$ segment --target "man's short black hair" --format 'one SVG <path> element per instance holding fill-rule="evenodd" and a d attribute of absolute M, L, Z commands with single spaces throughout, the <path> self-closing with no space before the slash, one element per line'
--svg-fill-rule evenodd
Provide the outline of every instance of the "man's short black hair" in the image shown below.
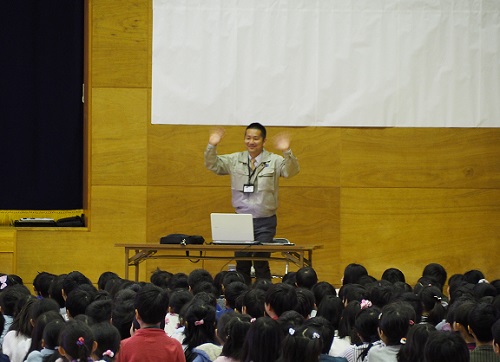
<path fill-rule="evenodd" d="M 147 324 L 157 324 L 164 320 L 168 308 L 169 300 L 167 291 L 151 283 L 150 283 L 143 286 L 137 293 L 134 302 L 134 306 L 143 322 Z"/>
<path fill-rule="evenodd" d="M 255 122 L 247 126 L 245 132 L 246 134 L 246 130 L 251 129 L 255 129 L 260 131 L 263 139 L 266 139 L 267 134 L 266 129 L 262 124 Z"/>

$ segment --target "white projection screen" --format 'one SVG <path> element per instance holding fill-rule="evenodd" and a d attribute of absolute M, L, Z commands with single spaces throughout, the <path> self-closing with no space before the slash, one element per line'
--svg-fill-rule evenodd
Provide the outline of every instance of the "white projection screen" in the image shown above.
<path fill-rule="evenodd" d="M 258 122 L 271 126 L 461 127 L 500 127 L 500 1 L 494 0 L 153 0 L 152 99 L 152 124 L 239 125 Z"/>

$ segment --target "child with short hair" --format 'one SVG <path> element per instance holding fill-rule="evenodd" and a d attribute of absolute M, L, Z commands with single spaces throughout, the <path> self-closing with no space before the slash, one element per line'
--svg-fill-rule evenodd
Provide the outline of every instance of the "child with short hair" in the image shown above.
<path fill-rule="evenodd" d="M 476 347 L 470 354 L 470 362 L 495 361 L 500 361 L 500 356 L 496 356 L 493 347 L 493 340 L 492 327 L 497 320 L 497 317 L 495 309 L 492 305 L 484 303 L 479 303 L 469 312 L 469 332 L 473 335 L 476 342 Z"/>
<path fill-rule="evenodd" d="M 379 307 L 372 306 L 372 303 L 368 300 L 364 300 L 360 303 L 361 309 L 356 315 L 354 323 L 353 333 L 357 334 L 362 344 L 352 344 L 348 347 L 346 349 L 342 355 L 349 362 L 360 362 L 366 357 L 370 349 L 375 345 L 380 344 L 380 339 L 378 333 L 378 326 L 380 311 Z"/>
<path fill-rule="evenodd" d="M 283 336 L 278 322 L 269 317 L 261 317 L 252 323 L 245 339 L 242 352 L 241 362 L 248 362 L 252 361 L 259 362 L 275 362 L 279 355 Z"/>
<path fill-rule="evenodd" d="M 95 361 L 106 362 L 111 362 L 115 361 L 116 356 L 119 351 L 121 339 L 119 330 L 108 322 L 100 322 L 102 323 L 97 323 L 91 326 L 91 329 L 94 335 L 95 341 L 97 342 L 97 346 L 92 355 L 92 356 Z"/>
<path fill-rule="evenodd" d="M 453 332 L 439 331 L 435 331 L 429 335 L 429 337 L 424 349 L 425 362 L 470 362 L 470 355 L 465 341 L 457 334 Z"/>

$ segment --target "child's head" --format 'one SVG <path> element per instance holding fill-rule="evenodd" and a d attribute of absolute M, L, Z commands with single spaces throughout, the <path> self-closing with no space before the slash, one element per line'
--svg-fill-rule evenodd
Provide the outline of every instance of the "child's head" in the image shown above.
<path fill-rule="evenodd" d="M 296 329 L 302 325 L 305 321 L 305 319 L 303 315 L 298 312 L 294 310 L 290 310 L 292 311 L 287 311 L 282 314 L 277 320 L 282 330 L 284 335 L 288 334 L 289 329 L 291 328 Z"/>
<path fill-rule="evenodd" d="M 397 294 L 394 284 L 385 280 L 381 280 L 368 286 L 369 295 L 369 299 L 373 305 L 377 306 L 377 307 L 381 308 L 393 300 L 393 296 Z"/>
<path fill-rule="evenodd" d="M 357 336 L 352 334 L 352 331 L 354 327 L 354 324 L 357 313 L 361 310 L 360 302 L 356 301 L 350 301 L 347 305 L 342 312 L 341 319 L 339 325 L 338 333 L 341 338 L 347 337 L 351 337 L 353 342 L 357 340 Z"/>
<path fill-rule="evenodd" d="M 265 299 L 265 291 L 261 289 L 257 288 L 253 288 L 246 292 L 243 298 L 243 306 L 244 312 L 254 318 L 258 318 L 264 316 L 265 311 L 264 307 Z"/>
<path fill-rule="evenodd" d="M 405 282 L 405 276 L 401 270 L 396 268 L 387 268 L 383 273 L 381 277 L 382 280 L 386 280 L 392 283 L 393 284 L 397 282 Z"/>
<path fill-rule="evenodd" d="M 63 287 L 64 279 L 65 279 L 67 275 L 65 274 L 60 274 L 62 275 L 57 275 L 53 280 L 50 287 L 49 292 L 50 297 L 58 302 L 60 308 L 64 308 L 65 306 L 65 299 L 63 295 Z"/>
<path fill-rule="evenodd" d="M 476 284 L 481 280 L 485 278 L 484 274 L 479 270 L 475 269 L 471 270 L 470 270 L 464 273 L 464 278 L 467 282 L 472 284 Z"/>
<path fill-rule="evenodd" d="M 294 309 L 299 313 L 305 318 L 309 318 L 312 311 L 315 307 L 315 303 L 314 296 L 313 292 L 309 289 L 300 287 L 296 288 L 297 299 L 297 303 Z"/>
<path fill-rule="evenodd" d="M 189 274 L 188 279 L 189 289 L 193 290 L 197 284 L 204 281 L 205 282 L 209 282 L 213 284 L 213 278 L 212 276 L 207 270 L 203 269 L 195 269 Z"/>
<path fill-rule="evenodd" d="M 318 307 L 321 302 L 322 300 L 326 295 L 330 295 L 337 296 L 337 293 L 334 286 L 328 282 L 326 281 L 321 281 L 317 283 L 310 289 L 314 292 L 313 293 L 315 298 L 315 302 Z"/>
<path fill-rule="evenodd" d="M 67 296 L 66 301 L 66 310 L 69 317 L 73 318 L 81 314 L 85 314 L 86 308 L 92 303 L 93 299 L 93 294 L 83 288 L 77 287 L 70 292 Z"/>
<path fill-rule="evenodd" d="M 405 341 L 398 354 L 398 358 L 403 361 L 414 362 L 420 361 L 423 354 L 425 345 L 429 337 L 432 332 L 436 331 L 435 327 L 431 324 L 427 323 L 422 323 L 420 324 L 416 324 L 410 327 Z"/>
<path fill-rule="evenodd" d="M 190 350 L 204 343 L 216 343 L 215 331 L 216 325 L 216 311 L 214 306 L 204 301 L 195 298 L 181 310 L 181 317 L 184 323 L 185 329 L 185 335 L 184 344 L 187 345 L 189 350 Z"/>
<path fill-rule="evenodd" d="M 109 299 L 98 300 L 94 301 L 88 305 L 86 309 L 85 314 L 92 318 L 95 323 L 106 322 L 110 323 L 112 314 L 112 301 Z"/>
<path fill-rule="evenodd" d="M 96 342 L 97 342 L 97 346 L 93 354 L 96 360 L 102 360 L 107 362 L 114 361 L 114 358 L 119 350 L 121 339 L 120 334 L 117 328 L 107 322 L 103 322 L 101 323 L 97 323 L 91 326 L 92 331 Z"/>
<path fill-rule="evenodd" d="M 408 304 L 404 302 L 395 302 L 385 306 L 382 311 L 379 317 L 379 334 L 382 341 L 387 345 L 396 345 L 401 344 L 401 340 L 406 337 L 409 327 L 414 324 L 415 318 L 415 313 L 413 308 Z"/>
<path fill-rule="evenodd" d="M 369 299 L 369 294 L 365 286 L 358 284 L 346 284 L 340 288 L 339 292 L 339 296 L 342 300 L 345 306 L 352 301 L 360 301 L 363 299 Z"/>
<path fill-rule="evenodd" d="M 423 314 L 427 316 L 427 321 L 432 324 L 436 325 L 444 319 L 446 311 L 444 297 L 439 288 L 431 285 L 432 286 L 425 286 L 419 291 L 418 295 L 422 304 L 423 310 Z"/>
<path fill-rule="evenodd" d="M 261 317 L 251 324 L 244 342 L 241 361 L 275 362 L 279 355 L 283 336 L 281 330 L 277 321 L 269 317 Z"/>
<path fill-rule="evenodd" d="M 234 309 L 236 306 L 236 301 L 237 299 L 240 295 L 248 290 L 248 287 L 246 283 L 239 281 L 234 281 L 224 286 L 224 294 L 227 308 Z"/>
<path fill-rule="evenodd" d="M 63 317 L 61 315 L 58 311 L 48 311 L 43 313 L 36 318 L 33 322 L 33 328 L 31 336 L 31 344 L 29 352 L 36 350 L 41 350 L 42 346 L 42 341 L 45 329 L 48 323 L 55 320 L 64 321 Z"/>
<path fill-rule="evenodd" d="M 349 264 L 345 267 L 343 276 L 342 280 L 342 284 L 344 285 L 351 284 L 355 284 L 359 283 L 359 279 L 363 276 L 367 276 L 368 274 L 367 269 L 362 265 L 356 263 L 352 263 L 350 264 Z"/>
<path fill-rule="evenodd" d="M 335 330 L 339 330 L 339 325 L 343 309 L 344 309 L 344 305 L 339 297 L 332 295 L 326 295 L 322 300 L 320 304 L 318 305 L 317 316 L 321 316 L 329 320 L 332 324 Z"/>
<path fill-rule="evenodd" d="M 219 333 L 224 334 L 225 343 L 224 343 L 221 355 L 237 360 L 241 360 L 243 345 L 247 333 L 250 328 L 251 324 L 250 320 L 250 316 L 236 313 L 231 313 L 229 319 Z"/>
<path fill-rule="evenodd" d="M 441 291 L 446 282 L 447 278 L 447 273 L 445 269 L 441 264 L 435 263 L 430 263 L 424 267 L 424 269 L 422 273 L 422 277 L 426 277 L 432 280 L 431 284 L 437 286 Z"/>
<path fill-rule="evenodd" d="M 4 288 L 0 293 L 0 306 L 2 314 L 9 316 L 14 317 L 17 312 L 17 306 L 20 300 L 24 299 L 30 295 L 30 291 L 23 285 L 16 285 L 18 284 Z"/>
<path fill-rule="evenodd" d="M 308 326 L 304 325 L 296 329 L 290 328 L 282 343 L 282 349 L 279 361 L 282 362 L 293 362 L 297 361 L 308 362 L 316 362 L 318 361 L 323 349 L 323 342 L 321 336 L 321 330 L 313 326 Z"/>
<path fill-rule="evenodd" d="M 162 270 L 158 268 L 152 273 L 152 274 L 150 278 L 150 282 L 155 285 L 164 289 L 168 289 L 169 283 L 171 278 L 173 274 L 167 271 Z"/>
<path fill-rule="evenodd" d="M 171 292 L 169 300 L 169 308 L 170 312 L 175 314 L 179 314 L 182 307 L 188 303 L 193 297 L 192 293 L 185 289 L 178 289 Z"/>
<path fill-rule="evenodd" d="M 493 337 L 491 328 L 498 318 L 497 317 L 496 312 L 493 306 L 489 304 L 483 303 L 478 303 L 469 313 L 468 321 L 469 331 L 474 337 L 478 342 L 487 343 L 492 341 Z"/>
<path fill-rule="evenodd" d="M 18 311 L 14 317 L 13 322 L 10 329 L 15 331 L 19 334 L 30 337 L 32 332 L 33 326 L 31 322 L 31 311 L 34 304 L 37 299 L 31 295 L 27 295 L 29 296 L 24 296 L 19 300 L 16 308 Z"/>
<path fill-rule="evenodd" d="M 78 271 L 73 271 L 69 273 L 68 273 L 63 280 L 62 287 L 63 291 L 63 295 L 68 296 L 70 292 L 82 285 L 86 284 L 92 286 L 92 282 L 85 275 Z"/>
<path fill-rule="evenodd" d="M 372 343 L 379 340 L 378 329 L 380 310 L 377 306 L 368 306 L 366 301 L 362 305 L 362 309 L 358 312 L 355 318 L 353 332 L 358 335 L 362 342 L 367 343 Z"/>
<path fill-rule="evenodd" d="M 122 279 L 115 273 L 110 271 L 105 271 L 99 276 L 97 284 L 98 288 L 98 290 L 105 290 L 108 281 L 114 279 L 118 280 Z"/>
<path fill-rule="evenodd" d="M 332 325 L 329 321 L 322 317 L 314 317 L 304 322 L 303 327 L 309 327 L 313 328 L 317 330 L 320 336 L 322 343 L 322 349 L 321 354 L 328 354 L 332 343 L 334 339 L 335 331 Z"/>
<path fill-rule="evenodd" d="M 452 332 L 436 331 L 430 334 L 424 348 L 424 356 L 426 362 L 469 362 L 470 358 L 470 354 L 465 341 L 457 334 Z"/>
<path fill-rule="evenodd" d="M 112 311 L 112 323 L 120 332 L 121 338 L 124 339 L 130 337 L 130 327 L 134 319 L 135 312 L 134 303 L 135 298 L 137 293 L 130 289 L 125 289 L 116 293 L 114 300 Z"/>
<path fill-rule="evenodd" d="M 136 311 L 136 317 L 142 328 L 146 325 L 158 325 L 163 321 L 167 312 L 169 300 L 167 291 L 150 283 L 143 286 L 136 294 L 134 302 L 134 307 Z"/>
<path fill-rule="evenodd" d="M 266 311 L 270 316 L 275 317 L 279 317 L 283 312 L 294 309 L 298 301 L 295 287 L 292 286 L 285 283 L 280 283 L 278 284 L 273 284 L 266 293 L 265 300 L 265 305 Z"/>
<path fill-rule="evenodd" d="M 77 320 L 71 320 L 64 326 L 60 333 L 59 342 L 59 353 L 67 361 L 77 360 L 86 362 L 91 360 L 91 355 L 97 346 L 92 332 L 89 326 L 82 322 Z"/>
<path fill-rule="evenodd" d="M 497 355 L 500 355 L 500 319 L 499 319 L 493 324 L 492 328 L 493 344 L 493 346 L 494 350 Z"/>
<path fill-rule="evenodd" d="M 53 280 L 56 276 L 56 275 L 46 272 L 39 272 L 35 277 L 33 281 L 33 287 L 36 294 L 41 297 L 45 298 L 49 297 L 49 294 L 50 286 Z"/>
<path fill-rule="evenodd" d="M 296 273 L 296 283 L 297 287 L 303 287 L 301 288 L 311 289 L 318 281 L 318 277 L 316 272 L 312 267 L 308 266 L 299 269 Z"/>
<path fill-rule="evenodd" d="M 48 322 L 43 330 L 43 341 L 44 347 L 51 350 L 55 350 L 59 343 L 59 339 L 60 333 L 62 329 L 65 325 L 65 322 L 61 315 L 61 318 L 57 318 L 52 320 Z"/>

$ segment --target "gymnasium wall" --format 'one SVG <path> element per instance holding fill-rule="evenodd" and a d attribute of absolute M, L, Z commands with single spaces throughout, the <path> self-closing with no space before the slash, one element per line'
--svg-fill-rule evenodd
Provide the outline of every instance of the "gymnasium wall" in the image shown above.
<path fill-rule="evenodd" d="M 314 255 L 314 266 L 320 278 L 338 286 L 345 266 L 352 262 L 362 263 L 378 279 L 387 267 L 401 268 L 412 285 L 428 262 L 442 263 L 450 275 L 475 268 L 481 269 L 489 279 L 499 278 L 498 256 L 500 234 L 500 129 L 418 128 L 286 128 L 269 127 L 269 136 L 285 130 L 292 135 L 292 148 L 301 163 L 301 173 L 295 177 L 281 182 L 278 236 L 288 238 L 297 244 L 323 244 L 325 248 Z M 211 127 L 156 125 L 150 123 L 152 3 L 148 0 L 96 0 L 88 4 L 88 54 L 86 112 L 86 211 L 89 227 L 81 230 L 62 230 L 18 229 L 14 235 L 16 243 L 15 271 L 29 283 L 40 270 L 58 274 L 78 269 L 95 281 L 102 272 L 112 270 L 124 276 L 124 251 L 115 247 L 116 243 L 158 243 L 161 236 L 170 233 L 200 234 L 210 239 L 209 213 L 213 211 L 231 212 L 229 177 L 217 176 L 204 169 L 203 154 Z M 211 261 L 204 262 L 152 260 L 141 267 L 141 280 L 148 280 L 150 272 L 158 267 L 174 272 L 189 273 L 192 269 L 203 267 L 214 273 L 227 267 L 223 262 Z M 243 127 L 229 127 L 219 149 L 221 153 L 243 150 Z M 273 273 L 283 273 L 283 264 L 272 264 Z"/>

